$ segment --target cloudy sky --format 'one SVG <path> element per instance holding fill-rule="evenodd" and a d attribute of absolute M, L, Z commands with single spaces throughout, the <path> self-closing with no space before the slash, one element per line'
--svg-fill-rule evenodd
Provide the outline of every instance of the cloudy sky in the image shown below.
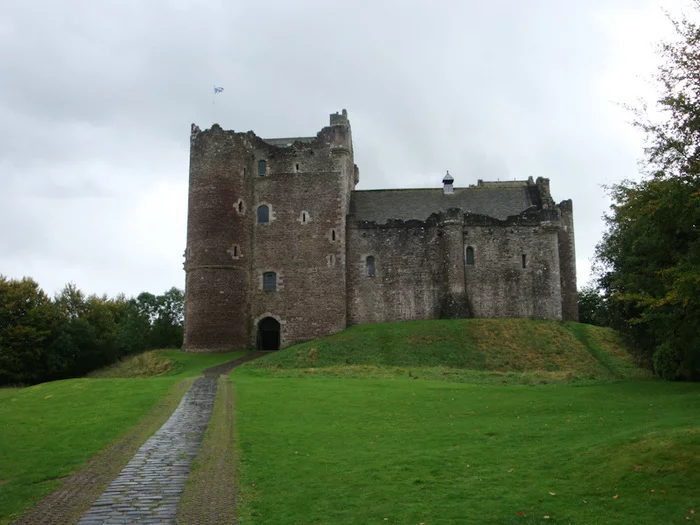
<path fill-rule="evenodd" d="M 628 125 L 629 116 L 617 105 L 655 96 L 649 80 L 656 67 L 655 42 L 672 34 L 662 9 L 678 13 L 683 0 L 424 0 L 331 2 L 324 0 L 245 2 L 238 0 L 77 0 L 20 2 L 0 1 L 0 274 L 15 278 L 31 275 L 51 294 L 71 280 L 87 293 L 133 294 L 184 286 L 183 253 L 185 246 L 190 122 L 205 128 L 218 121 L 225 129 L 252 130 L 265 137 L 313 135 L 328 122 L 328 114 L 346 107 L 351 120 L 362 189 L 438 186 L 446 168 L 463 187 L 479 179 L 550 178 L 554 200 L 574 199 L 579 286 L 588 282 L 592 254 L 604 228 L 600 218 L 610 204 L 602 185 L 637 176 L 643 138 Z M 212 85 L 225 87 L 212 105 Z"/>

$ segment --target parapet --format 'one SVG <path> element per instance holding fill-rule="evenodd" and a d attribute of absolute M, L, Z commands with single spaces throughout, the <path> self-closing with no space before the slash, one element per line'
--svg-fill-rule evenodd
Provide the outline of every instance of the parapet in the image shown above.
<path fill-rule="evenodd" d="M 346 109 L 342 109 L 342 113 L 334 113 L 330 115 L 330 126 L 343 125 L 348 125 L 349 121 Z"/>

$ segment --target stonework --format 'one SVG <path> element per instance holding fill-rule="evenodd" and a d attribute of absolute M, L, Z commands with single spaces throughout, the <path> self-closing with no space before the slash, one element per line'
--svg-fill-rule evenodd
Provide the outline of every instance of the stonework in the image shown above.
<path fill-rule="evenodd" d="M 446 175 L 444 188 L 405 190 L 354 190 L 360 176 L 354 158 L 350 124 L 345 110 L 331 115 L 330 124 L 313 137 L 262 140 L 252 132 L 223 131 L 217 124 L 205 132 L 192 125 L 186 271 L 185 351 L 200 352 L 249 348 L 274 349 L 335 333 L 353 324 L 419 319 L 482 317 L 524 317 L 577 320 L 573 211 L 570 199 L 556 205 L 551 196 L 548 179 L 499 182 L 480 181 L 466 188 L 453 187 L 453 177 Z"/>

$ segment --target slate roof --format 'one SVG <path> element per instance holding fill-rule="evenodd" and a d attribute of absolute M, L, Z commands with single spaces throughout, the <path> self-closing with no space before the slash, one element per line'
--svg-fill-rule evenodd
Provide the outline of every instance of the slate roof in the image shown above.
<path fill-rule="evenodd" d="M 426 220 L 431 214 L 453 208 L 460 208 L 464 211 L 488 216 L 503 220 L 512 215 L 517 215 L 534 204 L 526 186 L 514 187 L 477 187 L 455 188 L 453 194 L 445 195 L 442 188 L 430 189 L 368 190 L 355 190 L 353 196 L 355 217 L 359 221 L 371 221 L 384 225 L 389 219 L 412 220 Z"/>

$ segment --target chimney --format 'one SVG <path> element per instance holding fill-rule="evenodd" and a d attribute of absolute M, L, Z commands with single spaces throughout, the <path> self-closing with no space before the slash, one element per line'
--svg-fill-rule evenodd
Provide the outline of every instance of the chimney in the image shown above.
<path fill-rule="evenodd" d="M 453 177 L 449 174 L 449 171 L 447 171 L 445 176 L 442 181 L 444 185 L 443 190 L 445 195 L 450 195 L 454 193 L 453 183 L 454 181 Z"/>

